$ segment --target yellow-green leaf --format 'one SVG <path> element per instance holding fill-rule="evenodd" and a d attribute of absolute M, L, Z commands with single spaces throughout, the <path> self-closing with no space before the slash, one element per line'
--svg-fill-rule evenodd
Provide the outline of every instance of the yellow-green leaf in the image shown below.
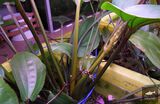
<path fill-rule="evenodd" d="M 112 4 L 113 3 L 106 2 L 102 4 L 101 8 L 104 10 L 109 10 L 113 12 L 114 12 L 121 17 L 123 21 L 127 21 L 128 22 L 128 26 L 132 28 L 138 28 L 147 24 L 148 24 L 160 21 L 160 5 L 150 5 L 152 4 L 148 5 L 146 4 L 136 5 L 123 9 L 122 9 L 117 6 Z"/>

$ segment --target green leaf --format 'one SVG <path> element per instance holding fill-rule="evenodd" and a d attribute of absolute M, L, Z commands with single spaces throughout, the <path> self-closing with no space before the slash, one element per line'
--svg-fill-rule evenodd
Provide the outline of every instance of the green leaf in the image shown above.
<path fill-rule="evenodd" d="M 18 102 L 19 104 L 18 99 L 16 94 L 10 86 L 4 81 L 2 77 L 0 77 L 0 104 L 18 104 Z"/>
<path fill-rule="evenodd" d="M 141 0 L 112 0 L 112 3 L 122 9 L 124 9 L 131 6 L 138 4 Z"/>
<path fill-rule="evenodd" d="M 141 30 L 138 31 L 132 35 L 130 39 L 129 40 L 137 47 L 145 53 L 145 54 L 149 59 L 156 67 L 160 68 L 160 56 L 159 58 L 160 54 L 160 40 L 155 34 L 147 32 L 145 32 Z"/>
<path fill-rule="evenodd" d="M 25 101 L 29 99 L 32 101 L 34 101 L 41 90 L 44 84 L 46 73 L 46 68 L 45 66 L 38 57 L 31 53 L 27 52 L 21 52 L 23 53 L 19 53 L 14 56 L 10 63 L 12 68 L 13 75 L 16 81 L 18 88 L 19 88 L 21 97 L 23 101 Z"/>
<path fill-rule="evenodd" d="M 135 5 L 127 8 L 123 10 L 116 6 L 108 2 L 106 2 L 102 4 L 101 8 L 105 10 L 109 10 L 113 12 L 114 12 L 121 17 L 123 21 L 128 21 L 128 26 L 132 28 L 138 28 L 144 25 L 160 21 L 160 6 L 158 5 L 143 5 L 145 4 L 139 5 Z"/>
<path fill-rule="evenodd" d="M 90 18 L 86 19 L 80 26 L 79 31 L 79 38 L 78 36 L 79 41 L 81 41 L 78 48 L 78 57 L 82 57 L 84 56 L 86 51 L 89 52 L 91 51 L 89 51 L 92 46 L 91 52 L 92 51 L 98 47 L 100 40 L 100 33 L 98 29 L 97 31 L 97 26 L 98 28 L 97 24 L 88 32 L 89 33 L 84 36 L 86 37 L 83 37 L 83 36 L 87 29 L 88 28 L 93 24 L 94 20 L 94 18 Z M 89 49 L 87 49 L 87 45 L 89 45 L 88 47 Z"/>
<path fill-rule="evenodd" d="M 72 44 L 68 43 L 56 43 L 51 45 L 52 51 L 64 53 L 70 57 L 71 57 L 72 49 Z"/>
<path fill-rule="evenodd" d="M 66 94 L 62 92 L 60 95 L 61 96 L 59 96 L 54 100 L 50 103 L 52 104 L 77 104 L 77 102 L 71 98 L 71 97 Z M 55 95 L 54 93 L 50 93 L 49 97 L 48 95 L 48 100 L 52 99 Z"/>

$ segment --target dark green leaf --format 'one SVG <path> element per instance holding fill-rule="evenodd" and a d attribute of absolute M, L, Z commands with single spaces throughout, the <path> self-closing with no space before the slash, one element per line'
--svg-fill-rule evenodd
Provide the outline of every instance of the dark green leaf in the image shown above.
<path fill-rule="evenodd" d="M 157 71 L 150 71 L 148 72 L 149 76 L 156 79 L 160 78 L 160 72 L 156 70 Z"/>
<path fill-rule="evenodd" d="M 62 94 L 56 98 L 56 99 L 51 102 L 51 104 L 77 104 L 75 100 L 74 100 L 69 96 L 64 93 L 60 93 Z M 48 100 L 52 99 L 55 95 L 52 93 L 51 92 L 48 98 Z"/>
<path fill-rule="evenodd" d="M 102 4 L 101 8 L 105 10 L 109 10 L 113 12 L 114 12 L 121 17 L 123 21 L 128 21 L 128 23 L 129 27 L 134 28 L 138 28 L 142 26 L 147 24 L 152 23 L 159 21 L 160 21 L 160 5 L 135 5 L 127 8 L 123 10 L 116 6 L 108 2 L 106 2 Z"/>
<path fill-rule="evenodd" d="M 146 32 L 140 30 L 138 31 L 134 34 L 133 34 L 129 40 L 137 47 L 142 50 L 149 59 L 156 67 L 160 68 L 160 56 L 159 58 L 160 54 L 160 40 L 156 35 L 152 33 Z"/>
<path fill-rule="evenodd" d="M 94 20 L 94 18 L 88 18 L 90 19 L 86 19 L 80 26 L 79 31 L 79 38 L 78 36 L 79 41 L 81 41 L 78 48 L 78 55 L 79 57 L 83 57 L 84 56 L 86 51 L 87 51 L 87 53 L 91 51 L 92 51 L 98 47 L 100 40 L 100 34 L 99 30 L 97 30 L 98 25 L 97 27 L 97 25 L 92 28 L 88 33 L 89 34 L 84 35 L 86 36 L 84 38 L 83 35 L 86 31 L 87 29 L 88 28 L 93 24 Z M 89 49 L 87 49 L 87 45 L 89 45 L 88 47 Z M 91 48 L 93 49 L 90 50 L 90 48 Z"/>
<path fill-rule="evenodd" d="M 29 99 L 32 101 L 34 101 L 41 90 L 44 84 L 46 73 L 46 68 L 45 66 L 38 57 L 33 54 L 32 54 L 28 52 L 21 52 L 23 53 L 19 53 L 14 56 L 10 63 L 12 63 L 11 64 L 13 75 L 16 81 L 18 88 L 19 88 L 21 97 L 23 101 L 25 101 Z"/>
<path fill-rule="evenodd" d="M 71 57 L 72 48 L 72 44 L 68 43 L 56 43 L 51 45 L 52 51 L 64 53 L 70 57 Z"/>
<path fill-rule="evenodd" d="M 16 93 L 12 90 L 14 89 L 10 89 L 12 88 L 4 81 L 2 77 L 0 77 L 0 104 L 18 104 L 19 103 L 18 100 Z"/>

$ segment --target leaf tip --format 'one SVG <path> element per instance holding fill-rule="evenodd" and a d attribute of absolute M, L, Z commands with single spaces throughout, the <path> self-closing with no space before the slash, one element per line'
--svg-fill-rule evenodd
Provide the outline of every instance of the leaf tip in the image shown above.
<path fill-rule="evenodd" d="M 111 4 L 108 2 L 104 2 L 101 6 L 102 11 L 103 10 L 107 10 L 108 4 Z"/>

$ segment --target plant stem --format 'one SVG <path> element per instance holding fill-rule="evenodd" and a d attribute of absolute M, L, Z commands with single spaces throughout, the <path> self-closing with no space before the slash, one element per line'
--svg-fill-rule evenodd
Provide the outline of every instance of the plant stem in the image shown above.
<path fill-rule="evenodd" d="M 113 48 L 116 44 L 119 38 L 123 36 L 128 29 L 127 24 L 127 22 L 122 23 L 124 22 L 120 23 L 120 26 L 118 26 L 118 30 L 117 28 L 112 34 L 111 37 L 108 42 L 106 42 L 103 49 L 98 56 L 89 69 L 89 73 L 90 73 L 92 74 L 94 70 L 101 62 L 106 55 L 109 54 L 109 53 Z M 84 84 L 83 83 L 87 81 L 87 80 L 90 81 L 92 80 L 88 80 L 88 75 L 83 75 L 81 79 L 77 82 L 76 88 L 80 88 L 78 87 Z M 89 88 L 90 89 L 94 86 L 102 75 L 101 76 L 102 72 L 101 70 L 101 72 L 96 75 L 98 75 L 94 80 L 94 81 Z M 107 63 L 109 63 L 109 66 L 111 62 L 108 61 Z M 77 91 L 74 92 L 77 93 Z"/>
<path fill-rule="evenodd" d="M 22 6 L 19 0 L 15 0 L 17 7 L 17 8 L 25 21 L 32 33 L 34 37 L 34 38 L 36 41 L 40 50 L 42 57 L 43 60 L 46 65 L 46 66 L 48 70 L 48 72 L 51 78 L 52 78 L 53 83 L 55 82 L 53 80 L 55 80 L 53 74 L 52 76 L 52 71 L 49 63 L 45 55 L 45 51 L 44 53 L 43 47 L 41 43 L 35 30 L 32 24 L 25 13 L 25 11 Z M 51 81 L 50 83 L 52 83 Z"/>
<path fill-rule="evenodd" d="M 105 71 L 106 71 L 108 67 L 113 61 L 117 55 L 123 48 L 132 34 L 133 33 L 135 32 L 131 29 L 129 27 L 126 32 L 124 31 L 123 33 L 125 34 L 125 38 L 124 36 L 122 40 L 120 43 L 113 53 L 112 53 L 110 57 L 105 65 L 99 73 L 95 80 L 93 84 L 91 84 L 91 88 L 90 86 L 91 89 L 99 80 L 102 76 Z"/>
<path fill-rule="evenodd" d="M 49 104 L 54 100 L 62 93 L 66 86 L 66 84 L 64 84 L 61 90 L 50 100 L 45 104 Z"/>
<path fill-rule="evenodd" d="M 40 25 L 40 26 L 42 33 L 44 39 L 48 49 L 49 54 L 51 58 L 52 62 L 55 66 L 56 67 L 56 71 L 57 71 L 60 78 L 61 83 L 64 84 L 65 82 L 62 74 L 60 70 L 60 68 L 54 56 L 53 56 L 51 47 L 49 42 L 47 38 L 46 31 L 45 33 L 44 26 L 43 25 L 40 17 L 37 9 L 35 4 L 34 0 L 30 0 L 33 8 L 36 16 Z"/>
<path fill-rule="evenodd" d="M 100 55 L 91 66 L 89 69 L 90 72 L 94 72 L 93 71 L 97 65 L 101 64 L 100 63 L 107 54 L 109 54 L 109 53 L 113 47 L 114 47 L 117 42 L 117 41 L 119 38 L 119 37 L 123 35 L 125 30 L 126 30 L 126 27 L 127 23 L 121 23 L 119 27 L 119 29 L 118 27 L 114 33 L 113 31 L 113 35 L 112 33 L 111 37 L 108 42 L 106 42 L 103 48 L 103 51 Z"/>
<path fill-rule="evenodd" d="M 4 39 L 7 43 L 11 49 L 16 55 L 17 51 L 10 40 L 8 36 L 0 24 L 0 29 L 2 33 L 3 34 L 1 34 Z"/>
<path fill-rule="evenodd" d="M 45 59 L 45 54 L 41 43 L 35 30 L 32 24 L 28 18 L 25 12 L 25 11 L 22 6 L 19 0 L 15 0 L 17 7 L 17 8 L 22 16 L 24 20 L 28 26 L 32 33 L 37 43 L 39 48 L 40 48 L 40 52 L 41 52 L 43 58 Z"/>
<path fill-rule="evenodd" d="M 26 101 L 26 104 L 30 104 L 28 103 L 30 102 L 28 98 Z"/>
<path fill-rule="evenodd" d="M 71 72 L 71 80 L 72 82 L 70 84 L 70 93 L 72 94 L 73 91 L 75 86 L 75 80 L 74 79 L 76 78 L 77 72 L 77 66 L 76 68 L 77 64 L 76 66 L 77 62 L 77 59 L 78 61 L 77 56 L 78 52 L 77 54 L 78 50 L 78 38 L 79 26 L 79 22 L 80 8 L 81 0 L 76 1 L 78 2 L 76 7 L 76 11 L 75 24 L 74 36 L 72 37 L 74 38 L 73 41 L 73 50 L 72 57 Z"/>
<path fill-rule="evenodd" d="M 92 1 L 91 0 L 89 1 L 92 12 L 95 13 L 94 8 L 92 4 Z"/>
<path fill-rule="evenodd" d="M 122 36 L 124 33 L 125 30 L 126 32 L 126 27 L 127 23 L 125 22 L 126 23 L 121 23 L 119 27 L 118 25 L 118 29 L 117 27 L 116 30 L 112 33 L 111 37 L 108 42 L 106 42 L 102 50 L 99 54 L 98 56 L 89 69 L 89 71 L 91 74 L 94 70 L 101 62 L 106 55 L 109 54 L 109 53 L 113 47 L 114 47 L 117 42 L 117 41 L 121 35 Z M 82 77 L 77 83 L 76 87 L 80 86 L 85 80 L 86 82 L 87 76 L 88 75 L 83 75 Z"/>
<path fill-rule="evenodd" d="M 156 0 L 158 5 L 159 3 L 160 5 L 160 0 Z"/>
<path fill-rule="evenodd" d="M 90 34 L 91 34 L 88 41 L 87 47 L 86 47 L 84 55 L 82 59 L 82 66 L 84 64 L 85 60 L 87 60 L 88 57 L 87 56 L 91 54 L 92 49 L 96 39 L 99 28 L 98 27 L 100 26 L 95 26 L 93 25 L 92 29 Z M 94 21 L 97 19 L 97 16 L 95 12 L 94 13 L 94 9 L 92 8 L 92 12 L 95 14 Z M 93 32 L 96 27 L 96 31 L 94 34 Z M 91 8 L 92 6 L 93 7 L 91 1 L 90 2 Z M 93 38 L 93 39 L 90 38 L 94 37 Z M 91 47 L 90 45 L 91 43 Z M 97 8 L 97 10 L 98 10 L 98 9 Z M 97 12 L 97 11 L 96 10 L 96 12 Z M 97 25 L 98 25 L 98 24 L 97 23 Z M 89 48 L 89 46 L 90 46 L 90 47 Z M 87 70 L 88 70 L 88 69 L 87 68 Z"/>
<path fill-rule="evenodd" d="M 15 23 L 18 28 L 18 29 L 20 32 L 23 38 L 26 43 L 26 44 L 31 52 L 34 53 L 34 52 L 27 38 L 22 30 L 22 29 L 19 23 L 18 22 L 18 21 L 13 12 L 9 3 L 10 2 L 6 2 L 5 4 L 7 8 L 13 19 Z"/>

